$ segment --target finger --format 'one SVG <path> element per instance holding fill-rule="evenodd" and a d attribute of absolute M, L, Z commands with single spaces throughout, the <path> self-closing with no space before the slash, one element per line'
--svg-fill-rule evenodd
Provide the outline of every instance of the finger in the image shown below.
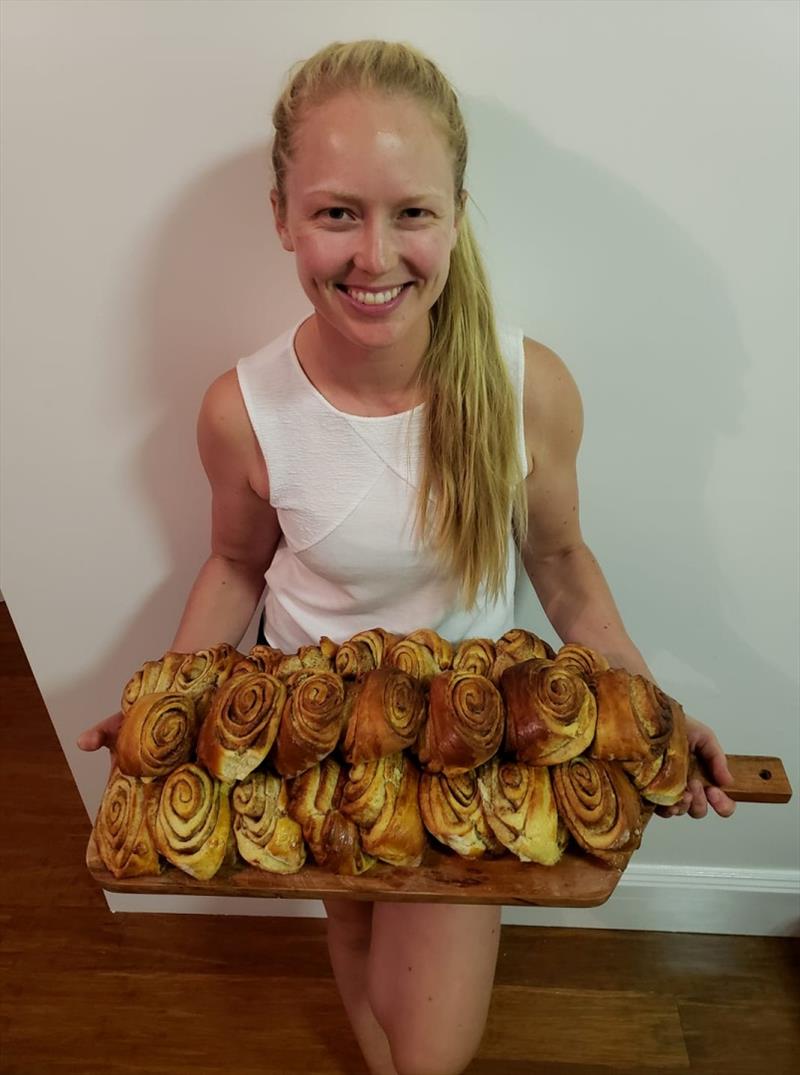
<path fill-rule="evenodd" d="M 96 727 L 84 732 L 78 737 L 77 744 L 81 750 L 89 752 L 98 750 L 102 745 L 103 741 L 103 737 L 101 732 Z"/>
<path fill-rule="evenodd" d="M 723 792 L 720 788 L 712 786 L 706 789 L 706 796 L 709 803 L 718 815 L 726 818 L 732 816 L 736 807 L 736 802 Z"/>
<path fill-rule="evenodd" d="M 695 819 L 701 819 L 705 817 L 708 811 L 708 804 L 704 788 L 699 780 L 692 780 L 689 784 L 689 789 L 692 795 L 692 800 L 688 811 L 691 817 Z"/>

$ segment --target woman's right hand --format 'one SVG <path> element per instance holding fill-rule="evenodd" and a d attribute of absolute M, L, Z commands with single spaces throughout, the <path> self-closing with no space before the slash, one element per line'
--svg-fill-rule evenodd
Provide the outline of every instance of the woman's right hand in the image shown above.
<path fill-rule="evenodd" d="M 93 726 L 83 731 L 77 739 L 77 744 L 80 749 L 89 752 L 95 751 L 105 746 L 110 750 L 112 768 L 116 759 L 116 746 L 117 738 L 123 719 L 123 715 L 120 711 Z"/>

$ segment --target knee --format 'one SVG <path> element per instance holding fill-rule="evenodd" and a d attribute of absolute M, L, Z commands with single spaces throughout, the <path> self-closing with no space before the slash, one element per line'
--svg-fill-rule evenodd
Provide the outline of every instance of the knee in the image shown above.
<path fill-rule="evenodd" d="M 468 1032 L 457 1040 L 431 1037 L 426 1040 L 415 1039 L 413 1033 L 389 1038 L 392 1059 L 398 1075 L 462 1075 L 478 1051 L 480 1040 L 475 1041 L 473 1035 Z"/>

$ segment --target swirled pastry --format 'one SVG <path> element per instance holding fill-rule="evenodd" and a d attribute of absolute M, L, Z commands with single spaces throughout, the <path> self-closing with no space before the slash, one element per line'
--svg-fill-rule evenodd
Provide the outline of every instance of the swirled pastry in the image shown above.
<path fill-rule="evenodd" d="M 161 787 L 159 782 L 144 783 L 136 778 L 124 774 L 114 765 L 104 793 L 94 827 L 94 838 L 100 857 L 110 872 L 117 878 L 157 875 L 163 870 L 153 836 L 155 819 Z"/>
<path fill-rule="evenodd" d="M 306 852 L 301 826 L 287 814 L 288 798 L 285 782 L 270 772 L 259 770 L 252 773 L 234 788 L 232 798 L 233 828 L 239 852 L 244 860 L 260 869 L 273 873 L 290 874 L 299 871 L 306 861 Z"/>
<path fill-rule="evenodd" d="M 422 629 L 413 632 L 394 644 L 384 655 L 384 663 L 402 671 L 426 684 L 434 675 L 451 667 L 453 659 L 453 648 L 450 643 L 433 630 Z"/>
<path fill-rule="evenodd" d="M 317 864 L 338 874 L 353 876 L 363 873 L 376 863 L 376 858 L 364 852 L 358 827 L 353 820 L 344 816 L 339 809 L 343 789 L 347 779 L 345 772 L 334 758 L 328 757 L 288 783 L 288 812 L 302 827 L 303 835 Z"/>
<path fill-rule="evenodd" d="M 278 664 L 285 655 L 281 650 L 267 645 L 257 645 L 252 648 L 247 656 L 243 657 L 235 663 L 231 671 L 228 681 L 243 675 L 247 675 L 257 672 L 264 674 L 273 675 Z"/>
<path fill-rule="evenodd" d="M 416 741 L 425 713 L 424 691 L 419 681 L 398 669 L 385 665 L 367 673 L 359 680 L 348 685 L 344 714 L 346 726 L 342 746 L 343 757 L 351 764 L 375 760 L 410 746 Z"/>
<path fill-rule="evenodd" d="M 131 776 L 153 778 L 165 776 L 192 756 L 197 738 L 199 722 L 192 696 L 176 693 L 166 692 L 143 696 L 133 704 L 123 721 L 119 731 L 116 746 L 117 762 L 122 773 Z"/>
<path fill-rule="evenodd" d="M 678 702 L 669 698 L 672 714 L 672 730 L 665 752 L 650 761 L 636 762 L 623 762 L 622 766 L 631 778 L 643 797 L 653 803 L 661 805 L 673 805 L 680 800 L 688 782 L 689 750 L 686 722 L 684 711 Z"/>
<path fill-rule="evenodd" d="M 343 786 L 340 811 L 358 825 L 364 850 L 375 857 L 396 866 L 417 866 L 421 864 L 426 842 L 418 801 L 419 773 L 412 761 L 400 751 L 377 760 L 357 764 L 351 767 L 348 780 Z"/>
<path fill-rule="evenodd" d="M 511 666 L 501 675 L 500 686 L 506 708 L 505 751 L 518 761 L 536 766 L 557 764 L 583 753 L 594 739 L 597 714 L 595 700 L 585 680 L 556 661 L 531 659 Z"/>
<path fill-rule="evenodd" d="M 602 654 L 590 648 L 571 643 L 561 646 L 555 657 L 555 662 L 576 674 L 583 676 L 590 683 L 597 672 L 608 670 L 610 666 L 608 661 Z"/>
<path fill-rule="evenodd" d="M 330 672 L 335 671 L 335 659 L 338 647 L 329 637 L 323 635 L 318 646 L 303 646 L 294 654 L 284 654 L 277 663 L 273 674 L 280 679 L 286 679 L 291 675 L 299 671 Z"/>
<path fill-rule="evenodd" d="M 295 777 L 321 761 L 334 750 L 339 738 L 344 718 L 343 708 L 345 699 L 344 684 L 340 676 L 331 672 L 311 673 L 305 670 L 309 674 L 298 675 L 289 692 L 289 700 L 284 707 L 274 748 L 273 765 L 283 777 Z"/>
<path fill-rule="evenodd" d="M 266 757 L 276 738 L 287 695 L 286 686 L 273 676 L 257 673 L 233 677 L 214 695 L 199 734 L 197 744 L 197 758 L 213 776 L 229 783 L 242 780 L 255 770 Z"/>
<path fill-rule="evenodd" d="M 504 710 L 502 699 L 495 685 L 485 677 L 468 673 L 449 671 L 435 676 L 430 683 L 428 715 L 422 726 L 416 749 L 420 763 L 426 771 L 451 775 L 474 768 L 486 761 L 497 751 L 503 738 Z"/>
<path fill-rule="evenodd" d="M 632 675 L 623 669 L 612 669 L 596 673 L 594 677 L 594 692 L 597 699 L 598 716 L 595 737 L 589 752 L 591 756 L 604 760 L 645 761 L 664 753 L 672 730 L 672 710 L 670 698 L 654 684 L 641 675 Z"/>
<path fill-rule="evenodd" d="M 150 694 L 170 692 L 179 668 L 190 655 L 176 652 L 168 652 L 160 659 L 145 662 L 128 681 L 123 691 L 121 702 L 121 712 L 126 715 L 132 706 L 139 698 Z"/>
<path fill-rule="evenodd" d="M 466 672 L 483 676 L 490 678 L 497 656 L 497 652 L 495 644 L 492 640 L 483 638 L 471 638 L 461 642 L 456 649 L 453 660 L 452 667 L 454 671 Z"/>
<path fill-rule="evenodd" d="M 533 659 L 550 659 L 555 655 L 550 645 L 531 632 L 520 628 L 515 628 L 506 632 L 496 643 L 497 658 L 492 670 L 490 678 L 497 683 L 505 670 L 517 663 Z"/>
<path fill-rule="evenodd" d="M 581 756 L 553 768 L 553 784 L 558 810 L 571 834 L 583 849 L 619 869 L 624 869 L 631 855 L 640 845 L 644 818 L 640 796 L 619 764 Z"/>
<path fill-rule="evenodd" d="M 230 815 L 229 786 L 216 780 L 197 764 L 187 763 L 170 774 L 164 782 L 157 811 L 155 832 L 158 851 L 171 863 L 195 878 L 205 880 L 212 878 L 229 855 L 233 840 Z"/>
<path fill-rule="evenodd" d="M 215 646 L 189 654 L 178 670 L 171 689 L 176 692 L 188 694 L 193 698 L 199 717 L 204 718 L 213 693 L 226 682 L 236 664 L 245 657 L 228 643 L 221 643 Z"/>
<path fill-rule="evenodd" d="M 552 789 L 550 771 L 547 767 L 528 765 L 516 762 L 503 762 L 497 756 L 476 772 L 486 820 L 500 843 L 523 861 L 551 865 L 559 862 L 568 841 L 568 833 L 558 813 Z"/>
<path fill-rule="evenodd" d="M 374 628 L 354 635 L 340 646 L 336 655 L 335 664 L 336 672 L 346 678 L 356 678 L 365 673 L 382 665 L 386 650 L 399 641 L 402 636 L 391 633 L 382 628 Z"/>
<path fill-rule="evenodd" d="M 478 782 L 477 769 L 449 776 L 422 772 L 420 777 L 419 796 L 419 806 L 424 826 L 431 835 L 463 857 L 472 858 L 501 853 L 505 850 L 494 834 L 486 819 Z"/>

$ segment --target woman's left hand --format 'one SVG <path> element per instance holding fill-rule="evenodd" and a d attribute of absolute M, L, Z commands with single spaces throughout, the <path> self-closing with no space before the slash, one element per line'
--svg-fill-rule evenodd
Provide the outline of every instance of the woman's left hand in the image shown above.
<path fill-rule="evenodd" d="M 661 806 L 656 808 L 656 813 L 663 817 L 679 816 L 688 813 L 694 820 L 707 816 L 709 803 L 720 817 L 730 817 L 734 812 L 736 803 L 717 786 L 704 787 L 698 779 L 691 779 L 680 801 L 672 806 Z M 689 748 L 690 752 L 698 755 L 709 775 L 719 785 L 731 785 L 734 779 L 728 767 L 726 756 L 711 728 L 687 716 L 686 720 Z"/>

